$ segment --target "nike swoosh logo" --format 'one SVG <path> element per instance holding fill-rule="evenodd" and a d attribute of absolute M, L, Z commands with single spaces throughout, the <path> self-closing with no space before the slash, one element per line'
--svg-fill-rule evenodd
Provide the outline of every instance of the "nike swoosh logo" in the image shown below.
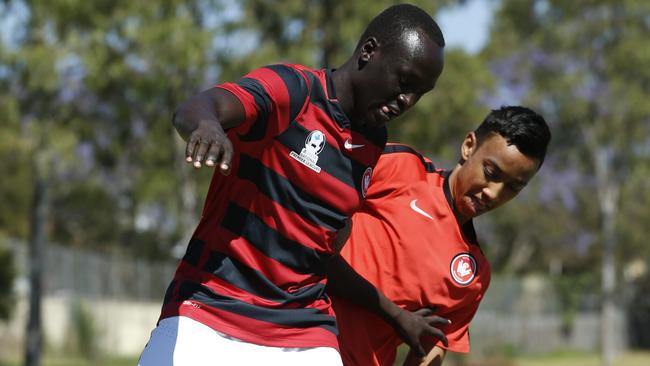
<path fill-rule="evenodd" d="M 416 205 L 417 199 L 415 199 L 410 202 L 410 207 L 416 212 L 432 220 L 433 220 L 433 217 L 421 209 Z"/>
<path fill-rule="evenodd" d="M 344 143 L 345 150 L 346 149 L 351 150 L 357 148 L 363 147 L 366 145 L 356 145 L 351 143 L 349 138 Z"/>

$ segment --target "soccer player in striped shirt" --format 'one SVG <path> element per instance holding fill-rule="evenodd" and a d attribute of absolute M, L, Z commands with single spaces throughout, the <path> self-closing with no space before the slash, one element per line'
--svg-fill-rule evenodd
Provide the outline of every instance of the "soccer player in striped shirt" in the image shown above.
<path fill-rule="evenodd" d="M 166 293 L 159 322 L 139 361 L 142 366 L 227 364 L 242 365 L 340 365 L 336 323 L 329 296 L 325 291 L 327 266 L 338 258 L 340 231 L 344 229 L 366 194 L 373 170 L 386 142 L 386 123 L 411 108 L 422 95 L 433 88 L 442 70 L 444 39 L 438 26 L 427 13 L 412 5 L 397 5 L 387 9 L 372 20 L 361 37 L 353 54 L 340 68 L 315 70 L 301 65 L 283 64 L 258 68 L 234 83 L 225 83 L 195 95 L 177 109 L 173 123 L 187 143 L 187 161 L 197 167 L 216 166 L 199 223 Z M 425 317 L 403 310 L 370 288 L 369 297 L 358 299 L 403 331 L 407 342 L 417 343 L 421 332 L 444 338 L 441 332 L 432 326 L 443 322 L 436 316 Z"/>

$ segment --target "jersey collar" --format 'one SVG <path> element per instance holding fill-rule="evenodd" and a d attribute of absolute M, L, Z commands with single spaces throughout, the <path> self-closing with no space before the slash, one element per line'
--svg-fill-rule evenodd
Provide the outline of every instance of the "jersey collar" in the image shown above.
<path fill-rule="evenodd" d="M 472 219 L 471 219 L 464 223 L 461 227 L 461 231 L 464 238 L 470 243 L 478 245 L 478 243 Z M 455 214 L 456 209 L 451 192 L 449 184 L 449 177 L 452 171 L 446 170 L 442 172 L 443 179 L 444 177 L 443 188 L 444 194 L 449 206 Z"/>
<path fill-rule="evenodd" d="M 343 128 L 349 129 L 351 125 L 348 117 L 342 109 L 337 99 L 332 78 L 332 72 L 334 69 L 325 68 L 325 77 L 327 92 L 327 101 L 330 108 L 330 112 L 334 120 Z"/>

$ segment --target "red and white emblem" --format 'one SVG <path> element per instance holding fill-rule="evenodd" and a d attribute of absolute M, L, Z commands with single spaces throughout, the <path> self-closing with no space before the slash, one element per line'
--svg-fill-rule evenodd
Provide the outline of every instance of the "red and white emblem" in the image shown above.
<path fill-rule="evenodd" d="M 459 253 L 452 259 L 450 267 L 450 272 L 454 281 L 461 285 L 467 285 L 471 283 L 474 278 L 476 274 L 477 268 L 476 260 L 471 254 L 467 253 Z"/>
<path fill-rule="evenodd" d="M 361 192 L 363 197 L 365 198 L 371 179 L 372 173 L 372 168 L 368 167 L 365 171 L 362 177 L 361 186 Z"/>

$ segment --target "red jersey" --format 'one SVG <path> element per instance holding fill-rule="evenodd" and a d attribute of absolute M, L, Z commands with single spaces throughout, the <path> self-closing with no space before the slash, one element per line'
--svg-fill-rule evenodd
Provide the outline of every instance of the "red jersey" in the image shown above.
<path fill-rule="evenodd" d="M 449 341 L 449 347 L 440 346 L 454 352 L 469 352 L 468 327 L 489 284 L 490 268 L 478 245 L 471 221 L 461 227 L 456 220 L 446 172 L 435 168 L 431 162 L 407 146 L 388 144 L 375 169 L 372 183 L 360 210 L 354 215 L 351 235 L 341 254 L 354 269 L 400 306 L 411 311 L 426 307 L 437 306 L 437 315 L 450 319 L 453 324 L 442 328 Z M 343 299 L 334 298 L 334 306 L 340 331 L 339 340 L 345 366 L 393 365 L 397 346 L 403 342 L 392 328 L 378 317 Z"/>
<path fill-rule="evenodd" d="M 338 348 L 336 324 L 329 297 L 325 293 L 325 263 L 334 254 L 333 237 L 360 204 L 370 181 L 372 170 L 385 144 L 386 129 L 354 130 L 337 102 L 328 69 L 319 71 L 296 65 L 274 65 L 255 70 L 237 82 L 220 85 L 238 98 L 245 110 L 245 122 L 227 132 L 235 152 L 230 176 L 214 173 L 199 224 L 165 296 L 161 318 L 178 315 L 187 316 L 230 336 L 252 343 L 283 347 L 309 347 L 326 346 Z"/>

